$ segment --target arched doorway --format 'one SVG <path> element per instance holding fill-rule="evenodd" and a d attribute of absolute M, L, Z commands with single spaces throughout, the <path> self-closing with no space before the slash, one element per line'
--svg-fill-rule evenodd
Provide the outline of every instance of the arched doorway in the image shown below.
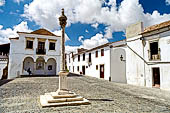
<path fill-rule="evenodd" d="M 45 61 L 43 57 L 39 57 L 38 59 L 37 57 L 36 64 L 36 73 L 34 74 L 39 75 L 44 75 L 45 73 L 44 69 L 45 71 Z"/>
<path fill-rule="evenodd" d="M 125 49 L 121 48 L 116 48 L 118 49 L 112 48 L 111 51 L 111 81 L 122 83 L 127 83 L 126 74 L 126 53 Z"/>
<path fill-rule="evenodd" d="M 25 72 L 29 72 L 27 71 L 30 70 L 31 74 L 34 74 L 34 62 L 33 58 L 29 57 L 26 57 L 23 62 L 23 69 Z"/>
<path fill-rule="evenodd" d="M 46 67 L 46 74 L 49 75 L 56 75 L 56 60 L 52 58 L 48 59 Z"/>

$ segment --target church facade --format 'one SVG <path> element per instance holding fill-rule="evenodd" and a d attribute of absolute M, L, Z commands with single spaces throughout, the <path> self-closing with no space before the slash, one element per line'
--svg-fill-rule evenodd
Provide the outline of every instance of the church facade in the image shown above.
<path fill-rule="evenodd" d="M 60 68 L 60 36 L 57 36 L 50 32 L 45 29 L 40 29 L 30 33 L 24 32 L 17 32 L 19 36 L 19 37 L 14 38 L 10 38 L 10 48 L 9 55 L 8 74 L 8 78 L 13 78 L 17 77 L 21 75 L 29 75 L 27 74 L 34 75 L 55 75 L 59 72 Z"/>

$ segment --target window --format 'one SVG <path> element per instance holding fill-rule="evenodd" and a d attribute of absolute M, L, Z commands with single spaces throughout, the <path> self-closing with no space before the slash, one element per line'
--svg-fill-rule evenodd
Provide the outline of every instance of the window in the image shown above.
<path fill-rule="evenodd" d="M 46 54 L 45 46 L 45 42 L 38 41 L 38 47 L 36 51 L 37 54 Z"/>
<path fill-rule="evenodd" d="M 38 58 L 36 62 L 36 70 L 43 70 L 44 68 L 44 63 L 45 63 L 44 59 L 40 58 Z"/>
<path fill-rule="evenodd" d="M 98 65 L 96 65 L 96 70 L 98 70 Z"/>
<path fill-rule="evenodd" d="M 45 42 L 40 42 L 39 40 L 38 45 L 38 50 L 44 50 L 45 48 Z"/>
<path fill-rule="evenodd" d="M 85 61 L 85 52 L 83 55 L 83 61 Z"/>
<path fill-rule="evenodd" d="M 104 56 L 104 49 L 101 49 L 101 56 Z"/>
<path fill-rule="evenodd" d="M 77 66 L 77 70 L 79 73 L 79 66 Z"/>
<path fill-rule="evenodd" d="M 54 42 L 50 42 L 49 45 L 49 50 L 55 50 L 55 43 Z"/>
<path fill-rule="evenodd" d="M 48 68 L 48 70 L 52 70 L 52 65 L 49 65 Z"/>
<path fill-rule="evenodd" d="M 26 48 L 31 49 L 33 49 L 33 41 L 27 40 L 26 44 Z"/>
<path fill-rule="evenodd" d="M 91 62 L 91 53 L 89 53 L 89 62 Z"/>
<path fill-rule="evenodd" d="M 70 62 L 70 55 L 69 57 L 69 64 Z"/>
<path fill-rule="evenodd" d="M 96 59 L 98 56 L 98 51 L 96 51 Z"/>
<path fill-rule="evenodd" d="M 150 45 L 150 49 L 149 53 L 150 51 L 149 56 L 150 54 L 149 59 L 152 60 L 156 60 L 160 59 L 160 50 L 158 46 L 158 42 L 151 42 Z"/>
<path fill-rule="evenodd" d="M 74 71 L 74 65 L 73 67 L 73 73 Z"/>
<path fill-rule="evenodd" d="M 80 55 L 78 55 L 78 61 L 80 61 Z"/>

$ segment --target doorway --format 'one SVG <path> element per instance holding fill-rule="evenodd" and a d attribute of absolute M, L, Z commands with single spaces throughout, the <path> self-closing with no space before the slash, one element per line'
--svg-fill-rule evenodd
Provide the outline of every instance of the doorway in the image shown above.
<path fill-rule="evenodd" d="M 85 75 L 85 66 L 82 66 L 82 74 Z"/>
<path fill-rule="evenodd" d="M 152 68 L 153 80 L 153 87 L 161 88 L 160 87 L 160 69 L 158 68 Z"/>
<path fill-rule="evenodd" d="M 100 66 L 100 78 L 104 78 L 104 64 L 103 64 L 101 65 Z"/>

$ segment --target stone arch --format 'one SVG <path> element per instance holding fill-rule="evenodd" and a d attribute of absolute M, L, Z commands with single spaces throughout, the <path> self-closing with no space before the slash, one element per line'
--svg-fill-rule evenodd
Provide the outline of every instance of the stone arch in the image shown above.
<path fill-rule="evenodd" d="M 36 74 L 38 75 L 42 75 L 40 74 L 44 75 L 45 73 L 44 69 L 45 71 L 45 59 L 42 57 L 38 57 L 36 60 Z"/>
<path fill-rule="evenodd" d="M 29 70 L 30 68 L 30 70 L 33 75 L 34 71 L 34 59 L 31 57 L 26 57 L 23 62 L 23 70 L 27 72 Z"/>
<path fill-rule="evenodd" d="M 50 58 L 47 60 L 46 67 L 46 74 L 49 75 L 56 75 L 56 66 L 57 68 L 56 60 L 54 58 Z"/>
<path fill-rule="evenodd" d="M 126 53 L 125 49 L 121 48 L 112 48 L 111 51 L 111 81 L 123 83 L 127 83 L 126 74 Z"/>

